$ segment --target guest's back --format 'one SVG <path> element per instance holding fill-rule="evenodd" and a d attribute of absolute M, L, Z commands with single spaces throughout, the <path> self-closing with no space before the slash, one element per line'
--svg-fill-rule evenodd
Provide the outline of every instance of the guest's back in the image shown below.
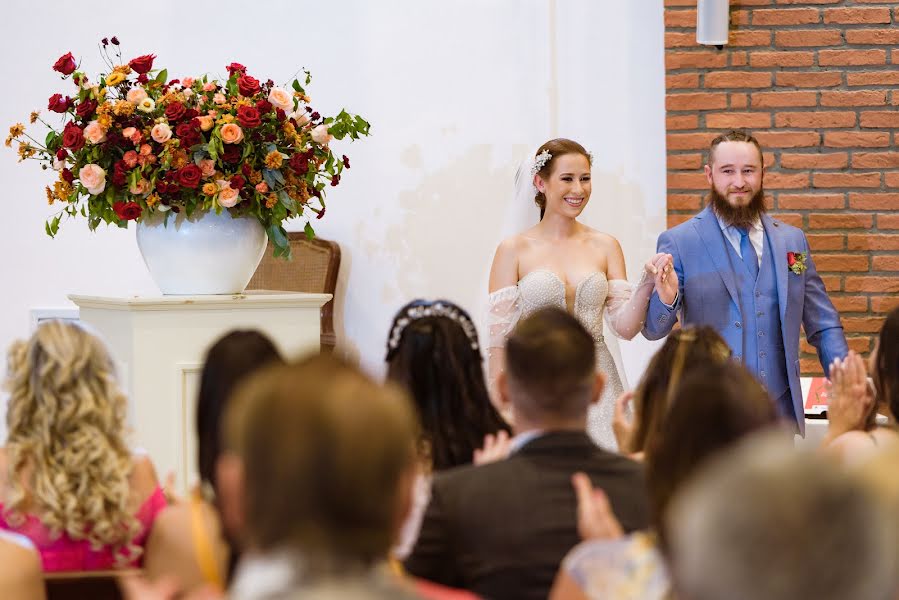
<path fill-rule="evenodd" d="M 23 536 L 0 530 L 0 598 L 6 598 L 20 600 L 44 600 L 45 596 L 42 577 L 40 558 L 33 544 Z"/>

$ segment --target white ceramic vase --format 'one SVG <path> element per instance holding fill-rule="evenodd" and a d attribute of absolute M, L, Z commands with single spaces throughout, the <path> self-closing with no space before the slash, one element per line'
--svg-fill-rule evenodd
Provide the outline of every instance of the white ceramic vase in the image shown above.
<path fill-rule="evenodd" d="M 230 294 L 243 292 L 256 269 L 266 249 L 267 237 L 265 230 L 254 216 L 232 217 L 227 209 L 218 214 L 211 212 L 198 212 L 188 218 L 182 213 L 169 215 L 167 225 L 163 213 L 158 213 L 137 223 L 137 243 L 152 278 L 164 295 L 180 295 Z"/>

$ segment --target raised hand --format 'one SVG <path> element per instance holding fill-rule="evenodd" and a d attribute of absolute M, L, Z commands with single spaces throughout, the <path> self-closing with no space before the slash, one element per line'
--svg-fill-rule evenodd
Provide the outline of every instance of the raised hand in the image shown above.
<path fill-rule="evenodd" d="M 571 476 L 577 499 L 578 531 L 583 540 L 600 539 L 612 540 L 622 538 L 624 534 L 623 529 L 612 509 L 607 496 L 601 489 L 594 489 L 588 476 L 580 471 Z"/>
<path fill-rule="evenodd" d="M 633 420 L 628 413 L 628 407 L 634 396 L 633 392 L 629 391 L 623 393 L 616 399 L 612 427 L 619 449 L 620 453 L 627 453 L 631 452 L 631 446 L 634 430 L 634 425 Z"/>
<path fill-rule="evenodd" d="M 829 426 L 828 437 L 833 438 L 843 433 L 854 430 L 864 430 L 869 415 L 874 405 L 875 399 L 869 387 L 864 361 L 857 353 L 851 350 L 845 359 L 835 359 L 829 368 L 831 385 L 828 402 L 828 414 Z"/>
<path fill-rule="evenodd" d="M 511 439 L 505 430 L 501 430 L 495 434 L 489 434 L 485 435 L 483 448 L 474 450 L 473 463 L 476 465 L 481 465 L 505 459 L 509 456 L 511 445 Z"/>
<path fill-rule="evenodd" d="M 677 275 L 673 265 L 673 256 L 669 254 L 657 254 L 655 261 L 656 272 L 655 277 L 655 289 L 663 303 L 671 305 L 676 299 L 679 287 L 679 283 Z"/>

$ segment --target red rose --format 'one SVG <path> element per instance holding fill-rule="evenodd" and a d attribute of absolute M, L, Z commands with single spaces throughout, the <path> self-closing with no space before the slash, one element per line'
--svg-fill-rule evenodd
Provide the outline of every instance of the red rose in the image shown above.
<path fill-rule="evenodd" d="M 255 107 L 247 106 L 240 106 L 237 111 L 237 119 L 241 126 L 245 128 L 251 128 L 258 127 L 261 123 L 260 113 Z"/>
<path fill-rule="evenodd" d="M 183 119 L 187 121 L 194 119 L 199 116 L 199 112 L 195 109 L 192 108 L 187 110 L 184 114 Z M 199 128 L 199 125 L 196 126 Z"/>
<path fill-rule="evenodd" d="M 289 167 L 298 175 L 305 175 L 308 171 L 308 160 L 303 152 L 293 155 L 288 162 Z"/>
<path fill-rule="evenodd" d="M 58 59 L 54 64 L 52 69 L 65 75 L 69 75 L 74 72 L 77 67 L 77 65 L 70 51 Z"/>
<path fill-rule="evenodd" d="M 234 175 L 230 180 L 230 187 L 234 189 L 240 190 L 245 184 L 245 179 L 240 175 Z"/>
<path fill-rule="evenodd" d="M 796 256 L 794 252 L 788 252 L 787 254 L 788 266 L 792 267 L 796 262 Z"/>
<path fill-rule="evenodd" d="M 231 163 L 236 163 L 241 160 L 242 153 L 242 149 L 240 145 L 234 144 L 226 144 L 224 150 L 221 155 L 224 162 Z"/>
<path fill-rule="evenodd" d="M 193 121 L 181 123 L 177 126 L 175 132 L 177 136 L 182 141 L 182 147 L 189 147 L 195 145 L 200 142 L 200 136 L 198 130 Z"/>
<path fill-rule="evenodd" d="M 61 148 L 56 152 L 56 156 L 57 160 L 61 161 L 65 160 L 68 156 L 68 151 L 63 148 Z"/>
<path fill-rule="evenodd" d="M 178 172 L 178 180 L 182 187 L 194 189 L 198 187 L 202 174 L 201 169 L 195 164 L 191 163 L 182 168 Z"/>
<path fill-rule="evenodd" d="M 61 172 L 61 178 L 66 182 L 70 184 L 74 181 L 74 177 L 72 172 L 67 168 L 63 168 Z"/>
<path fill-rule="evenodd" d="M 271 103 L 264 99 L 262 99 L 256 102 L 256 108 L 259 112 L 263 114 L 267 113 L 272 110 L 273 106 Z"/>
<path fill-rule="evenodd" d="M 165 116 L 170 122 L 179 120 L 186 112 L 186 108 L 183 103 L 175 101 L 177 102 L 172 102 L 167 105 L 165 111 Z"/>
<path fill-rule="evenodd" d="M 61 113 L 65 113 L 72 105 L 72 99 L 69 97 L 63 97 L 62 95 L 57 93 L 50 97 L 48 101 L 48 109 L 54 112 Z"/>
<path fill-rule="evenodd" d="M 113 204 L 113 209 L 119 218 L 127 221 L 137 219 L 141 214 L 142 210 L 139 204 L 132 202 L 126 202 L 118 201 Z"/>
<path fill-rule="evenodd" d="M 143 55 L 131 60 L 128 64 L 133 70 L 139 74 L 147 74 L 152 68 L 153 62 L 156 56 L 151 54 Z"/>
<path fill-rule="evenodd" d="M 138 75 L 137 81 L 142 84 L 146 84 L 149 80 L 149 78 L 146 73 L 143 73 Z"/>
<path fill-rule="evenodd" d="M 280 108 L 276 108 L 276 115 L 277 119 L 280 123 L 287 119 L 286 118 L 286 114 L 284 110 Z"/>
<path fill-rule="evenodd" d="M 98 104 L 95 100 L 87 99 L 80 104 L 76 107 L 75 111 L 77 115 L 81 118 L 86 120 L 88 118 L 96 111 Z"/>
<path fill-rule="evenodd" d="M 244 176 L 248 177 L 252 174 L 252 169 L 250 165 L 246 162 L 244 162 L 241 166 L 241 172 L 242 172 Z"/>
<path fill-rule="evenodd" d="M 252 96 L 260 91 L 260 85 L 258 80 L 245 74 L 237 79 L 238 89 L 243 96 Z"/>
<path fill-rule="evenodd" d="M 70 148 L 73 152 L 79 150 L 85 145 L 83 130 L 74 123 L 69 122 L 65 127 L 63 131 L 63 147 Z"/>
<path fill-rule="evenodd" d="M 342 159 L 345 169 L 350 169 L 350 162 L 349 158 L 345 155 L 344 156 L 343 154 Z"/>
<path fill-rule="evenodd" d="M 246 72 L 246 67 L 239 63 L 233 62 L 225 68 L 229 71 L 229 75 L 233 75 L 235 72 L 244 73 Z"/>

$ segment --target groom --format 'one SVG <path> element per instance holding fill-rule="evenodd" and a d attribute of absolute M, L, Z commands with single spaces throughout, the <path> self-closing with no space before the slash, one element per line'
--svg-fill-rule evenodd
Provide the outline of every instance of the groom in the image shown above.
<path fill-rule="evenodd" d="M 643 333 L 646 338 L 656 340 L 668 334 L 679 318 L 686 325 L 712 325 L 724 338 L 737 358 L 766 385 L 782 418 L 795 424 L 795 429 L 804 435 L 804 404 L 800 388 L 798 351 L 800 323 L 804 327 L 808 341 L 815 346 L 825 374 L 832 360 L 845 357 L 848 351 L 839 316 L 829 298 L 812 260 L 807 239 L 801 230 L 774 219 L 765 213 L 763 181 L 763 157 L 759 142 L 745 131 L 729 131 L 712 140 L 705 172 L 711 188 L 707 207 L 688 221 L 659 235 L 658 252 L 671 253 L 679 282 L 679 292 L 656 291 L 651 298 Z"/>

